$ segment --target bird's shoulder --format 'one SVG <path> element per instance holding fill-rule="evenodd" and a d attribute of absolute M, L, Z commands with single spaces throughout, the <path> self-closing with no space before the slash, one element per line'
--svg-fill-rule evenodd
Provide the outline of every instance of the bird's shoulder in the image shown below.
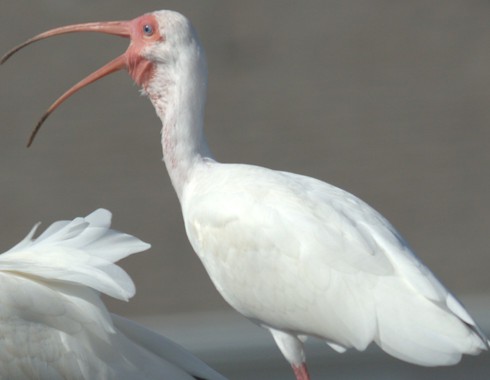
<path fill-rule="evenodd" d="M 237 208 L 257 205 L 264 209 L 275 208 L 279 211 L 287 212 L 295 210 L 309 213 L 321 206 L 339 210 L 345 210 L 345 212 L 366 211 L 365 204 L 353 195 L 334 186 L 314 178 L 288 172 L 273 170 L 257 166 L 237 164 L 217 164 L 201 169 L 194 177 L 187 189 L 183 201 L 183 206 L 190 203 L 194 207 L 204 207 L 208 205 L 215 207 L 215 201 L 225 206 L 236 206 L 226 208 L 226 211 L 233 212 Z"/>
<path fill-rule="evenodd" d="M 200 229 L 220 234 L 221 239 L 232 236 L 228 244 L 238 241 L 242 244 L 248 241 L 252 246 L 261 239 L 263 243 L 273 244 L 284 253 L 314 255 L 327 260 L 334 260 L 347 270 L 351 269 L 385 273 L 391 272 L 392 267 L 385 251 L 387 249 L 410 252 L 404 241 L 388 221 L 372 208 L 354 195 L 327 183 L 310 177 L 248 165 L 228 164 L 220 164 L 201 172 L 189 193 L 184 197 L 183 208 L 187 227 L 196 231 Z"/>

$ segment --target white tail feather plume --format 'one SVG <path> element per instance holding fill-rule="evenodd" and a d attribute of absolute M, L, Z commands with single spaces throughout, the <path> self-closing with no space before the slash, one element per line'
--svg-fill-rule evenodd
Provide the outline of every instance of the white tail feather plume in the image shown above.
<path fill-rule="evenodd" d="M 63 281 L 88 287 L 118 299 L 127 300 L 133 296 L 135 292 L 134 283 L 125 271 L 114 263 L 119 260 L 132 254 L 148 249 L 150 245 L 130 235 L 118 232 L 110 229 L 111 213 L 104 209 L 98 209 L 86 217 L 80 217 L 70 221 L 59 221 L 52 224 L 37 238 L 33 238 L 39 223 L 30 232 L 21 242 L 0 256 L 0 270 L 15 272 L 24 276 L 41 278 L 48 280 Z"/>
<path fill-rule="evenodd" d="M 100 298 L 100 292 L 125 301 L 135 293 L 134 284 L 126 272 L 116 264 L 118 260 L 149 248 L 149 245 L 132 236 L 110 229 L 111 213 L 103 209 L 99 209 L 87 216 L 53 223 L 38 237 L 34 238 L 36 227 L 17 245 L 0 256 L 0 379 L 109 379 L 125 380 L 140 379 L 144 380 L 157 379 L 192 380 L 199 379 L 220 380 L 224 378 L 192 355 L 172 342 L 126 319 L 110 314 Z"/>

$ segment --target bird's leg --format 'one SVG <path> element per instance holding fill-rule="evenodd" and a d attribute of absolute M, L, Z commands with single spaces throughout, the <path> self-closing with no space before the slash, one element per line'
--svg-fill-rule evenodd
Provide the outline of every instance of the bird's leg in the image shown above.
<path fill-rule="evenodd" d="M 310 379 L 306 364 L 305 362 L 304 362 L 297 366 L 296 365 L 292 365 L 293 370 L 296 377 L 296 380 L 310 380 Z"/>
<path fill-rule="evenodd" d="M 297 380 L 310 380 L 310 379 L 306 365 L 305 357 L 303 347 L 303 341 L 297 336 L 291 333 L 267 327 L 271 332 L 276 343 L 282 353 L 291 365 L 295 374 Z"/>

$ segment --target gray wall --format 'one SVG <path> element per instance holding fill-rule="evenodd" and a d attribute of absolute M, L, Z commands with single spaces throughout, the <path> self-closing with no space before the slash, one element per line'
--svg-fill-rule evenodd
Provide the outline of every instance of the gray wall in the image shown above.
<path fill-rule="evenodd" d="M 489 294 L 490 156 L 490 2 L 486 1 L 223 1 L 129 1 L 19 0 L 0 3 L 0 49 L 1 53 L 40 31 L 65 24 L 104 20 L 130 19 L 150 10 L 167 8 L 181 11 L 192 20 L 207 51 L 210 72 L 206 130 L 211 147 L 219 161 L 251 163 L 313 176 L 341 187 L 357 195 L 379 210 L 401 231 L 419 255 L 457 295 Z M 139 292 L 129 304 L 110 301 L 110 310 L 127 315 L 156 314 L 228 309 L 215 290 L 187 241 L 178 204 L 161 159 L 159 136 L 160 124 L 148 100 L 140 96 L 127 74 L 121 73 L 105 79 L 77 94 L 49 118 L 31 149 L 25 149 L 26 139 L 41 113 L 69 86 L 125 50 L 128 41 L 116 37 L 91 34 L 58 37 L 29 47 L 0 68 L 0 174 L 0 247 L 3 251 L 19 240 L 36 221 L 50 222 L 86 214 L 98 207 L 106 207 L 114 213 L 114 226 L 152 243 L 152 250 L 122 262 L 135 281 Z"/>

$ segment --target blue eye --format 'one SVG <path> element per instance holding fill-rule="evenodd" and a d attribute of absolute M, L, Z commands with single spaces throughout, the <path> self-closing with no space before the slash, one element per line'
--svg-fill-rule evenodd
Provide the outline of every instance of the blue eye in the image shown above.
<path fill-rule="evenodd" d="M 145 24 L 143 27 L 143 32 L 146 36 L 150 36 L 153 35 L 154 31 L 153 27 L 149 24 Z"/>

